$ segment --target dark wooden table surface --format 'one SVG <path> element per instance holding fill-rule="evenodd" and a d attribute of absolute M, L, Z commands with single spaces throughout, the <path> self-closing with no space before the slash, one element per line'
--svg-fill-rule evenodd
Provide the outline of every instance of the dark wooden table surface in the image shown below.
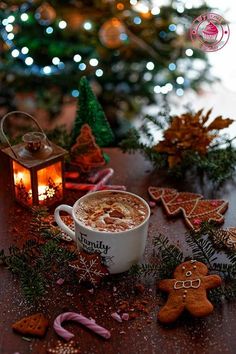
<path fill-rule="evenodd" d="M 79 311 L 86 316 L 95 318 L 98 323 L 111 330 L 112 335 L 111 339 L 107 341 L 100 338 L 75 323 L 69 323 L 64 326 L 75 334 L 75 339 L 82 354 L 95 353 L 118 354 L 171 353 L 175 354 L 194 353 L 236 353 L 236 303 L 225 304 L 208 317 L 203 319 L 194 319 L 185 314 L 176 324 L 169 327 L 160 325 L 155 318 L 159 308 L 158 295 L 156 291 L 156 280 L 152 279 L 145 283 L 145 290 L 143 294 L 137 294 L 134 290 L 135 281 L 125 274 L 113 277 L 112 281 L 107 281 L 103 287 L 97 289 L 92 295 L 86 288 L 74 287 L 69 283 L 49 291 L 37 306 L 27 303 L 21 293 L 18 282 L 7 269 L 0 267 L 0 354 L 11 354 L 15 353 L 26 354 L 30 353 L 37 354 L 46 353 L 47 347 L 53 347 L 58 339 L 52 328 L 53 319 L 59 314 L 65 311 Z M 189 177 L 188 182 L 172 182 L 158 170 L 154 171 L 149 163 L 140 155 L 125 155 L 116 149 L 108 150 L 111 160 L 109 166 L 114 167 L 115 173 L 111 183 L 126 185 L 128 191 L 134 192 L 148 200 L 147 187 L 150 185 L 175 187 L 183 191 L 201 192 L 206 197 L 222 198 L 229 201 L 229 208 L 225 215 L 225 221 L 224 226 L 236 226 L 236 187 L 234 182 L 229 182 L 219 190 L 213 190 L 211 185 Z M 7 249 L 11 244 L 20 242 L 28 237 L 28 229 L 31 217 L 30 213 L 15 203 L 11 196 L 8 183 L 9 179 L 9 173 L 6 162 L 1 156 L 0 165 L 0 248 Z M 150 221 L 149 235 L 145 258 L 149 258 L 152 252 L 151 240 L 153 236 L 160 232 L 166 235 L 175 243 L 179 242 L 180 247 L 186 252 L 185 235 L 186 227 L 181 217 L 174 219 L 168 219 L 163 211 L 162 207 L 158 206 L 153 211 Z M 24 340 L 20 335 L 13 333 L 10 325 L 20 318 L 40 311 L 44 313 L 50 318 L 50 327 L 44 339 L 33 339 L 29 342 Z M 147 302 L 147 313 L 141 313 L 137 319 L 121 323 L 114 321 L 110 316 L 112 312 L 116 311 L 121 300 L 128 300 L 130 304 L 138 300 L 143 300 Z M 73 203 L 79 195 L 67 191 L 66 202 Z"/>

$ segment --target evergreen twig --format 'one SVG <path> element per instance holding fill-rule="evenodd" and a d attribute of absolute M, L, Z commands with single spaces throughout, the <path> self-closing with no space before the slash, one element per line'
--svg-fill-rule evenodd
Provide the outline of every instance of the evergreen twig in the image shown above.
<path fill-rule="evenodd" d="M 172 278 L 174 270 L 179 264 L 188 259 L 193 259 L 205 263 L 208 267 L 210 273 L 217 273 L 223 278 L 223 283 L 221 287 L 210 290 L 210 299 L 216 303 L 220 303 L 224 300 L 232 300 L 236 298 L 236 252 L 229 249 L 220 250 L 212 240 L 212 235 L 217 230 L 215 225 L 208 223 L 204 223 L 198 232 L 188 231 L 186 235 L 186 240 L 189 247 L 188 255 L 185 257 L 179 248 L 172 244 L 167 237 L 161 234 L 155 236 L 153 241 L 155 253 L 157 261 L 153 263 L 142 264 L 137 266 L 132 269 L 132 274 L 145 277 L 150 275 L 155 276 L 159 279 L 168 278 Z M 224 261 L 220 262 L 223 257 Z"/>
<path fill-rule="evenodd" d="M 214 143 L 209 146 L 206 154 L 204 155 L 196 151 L 186 150 L 182 155 L 181 162 L 169 168 L 168 159 L 168 154 L 165 152 L 159 152 L 154 147 L 155 134 L 151 128 L 150 130 L 150 124 L 151 122 L 151 127 L 163 131 L 170 125 L 173 118 L 170 115 L 168 104 L 166 102 L 164 107 L 156 116 L 146 115 L 143 119 L 143 123 L 139 130 L 133 128 L 122 141 L 120 144 L 121 149 L 125 152 L 133 152 L 137 151 L 141 153 L 152 162 L 155 167 L 160 168 L 165 168 L 170 176 L 177 178 L 181 178 L 185 177 L 187 171 L 191 171 L 197 176 L 206 175 L 209 180 L 213 182 L 215 186 L 219 187 L 223 182 L 232 177 L 235 171 L 236 159 L 236 149 L 232 143 L 235 138 L 229 139 L 225 134 L 214 139 Z M 146 142 L 143 138 L 143 135 L 147 137 Z M 211 110 L 207 113 L 206 117 L 210 114 Z M 191 113 L 189 108 L 187 112 Z"/>
<path fill-rule="evenodd" d="M 0 252 L 0 264 L 4 265 L 14 274 L 19 278 L 24 295 L 31 302 L 38 300 L 45 294 L 46 287 L 52 280 L 48 275 L 49 273 L 53 273 L 55 277 L 57 276 L 67 269 L 68 262 L 76 258 L 75 252 L 73 252 L 61 246 L 59 237 L 55 237 L 55 232 L 51 229 L 50 225 L 45 222 L 44 217 L 47 216 L 47 210 L 44 208 L 36 208 L 33 212 L 33 219 L 31 225 L 32 236 L 35 238 L 26 241 L 21 248 L 14 245 L 9 248 L 8 255 L 2 249 Z"/>

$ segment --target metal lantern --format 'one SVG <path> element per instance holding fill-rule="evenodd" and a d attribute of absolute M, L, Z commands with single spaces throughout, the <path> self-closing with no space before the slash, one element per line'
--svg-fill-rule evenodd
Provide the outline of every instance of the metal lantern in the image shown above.
<path fill-rule="evenodd" d="M 9 146 L 2 150 L 9 158 L 11 167 L 11 176 L 12 184 L 16 200 L 23 205 L 29 207 L 36 205 L 41 205 L 50 206 L 55 203 L 59 202 L 63 199 L 64 189 L 64 156 L 67 152 L 65 150 L 49 141 L 47 137 L 35 118 L 33 118 L 30 114 L 18 111 L 14 111 L 5 115 L 1 121 L 0 127 L 2 135 Z M 12 146 L 3 129 L 5 120 L 12 114 L 23 114 L 34 121 L 39 131 L 35 131 L 27 133 L 22 137 L 22 143 Z"/>

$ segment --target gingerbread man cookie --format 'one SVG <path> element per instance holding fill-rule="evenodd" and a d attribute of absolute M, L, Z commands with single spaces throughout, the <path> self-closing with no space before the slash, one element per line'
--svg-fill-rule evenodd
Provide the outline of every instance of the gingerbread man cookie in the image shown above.
<path fill-rule="evenodd" d="M 209 315 L 213 310 L 213 306 L 207 297 L 207 290 L 220 286 L 222 281 L 218 275 L 207 275 L 208 269 L 206 265 L 200 262 L 193 260 L 182 263 L 174 270 L 174 279 L 166 279 L 161 281 L 158 285 L 159 289 L 168 293 L 168 300 L 158 314 L 158 318 L 160 322 L 167 324 L 174 322 L 181 314 L 186 309 L 191 314 L 196 317 L 201 317 Z"/>

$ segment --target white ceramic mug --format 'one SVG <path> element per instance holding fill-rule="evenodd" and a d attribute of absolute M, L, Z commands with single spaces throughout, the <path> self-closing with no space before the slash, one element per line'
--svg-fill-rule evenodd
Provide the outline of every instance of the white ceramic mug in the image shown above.
<path fill-rule="evenodd" d="M 142 258 L 145 248 L 148 230 L 148 224 L 150 216 L 150 209 L 146 201 L 137 195 L 124 191 L 111 191 L 118 194 L 122 193 L 127 194 L 139 199 L 142 204 L 147 208 L 147 215 L 144 221 L 134 228 L 124 231 L 116 232 L 92 230 L 79 221 L 76 216 L 76 211 L 79 204 L 85 201 L 89 196 L 96 194 L 99 200 L 99 196 L 108 191 L 98 191 L 86 195 L 77 200 L 73 206 L 73 207 L 63 204 L 57 207 L 54 214 L 55 220 L 60 228 L 70 236 L 76 242 L 78 249 L 82 248 L 90 252 L 99 252 L 104 259 L 107 266 L 111 274 L 119 273 L 127 271 L 130 267 L 138 262 Z M 60 216 L 61 211 L 66 212 L 72 216 L 75 224 L 75 232 L 70 229 L 62 220 Z"/>

